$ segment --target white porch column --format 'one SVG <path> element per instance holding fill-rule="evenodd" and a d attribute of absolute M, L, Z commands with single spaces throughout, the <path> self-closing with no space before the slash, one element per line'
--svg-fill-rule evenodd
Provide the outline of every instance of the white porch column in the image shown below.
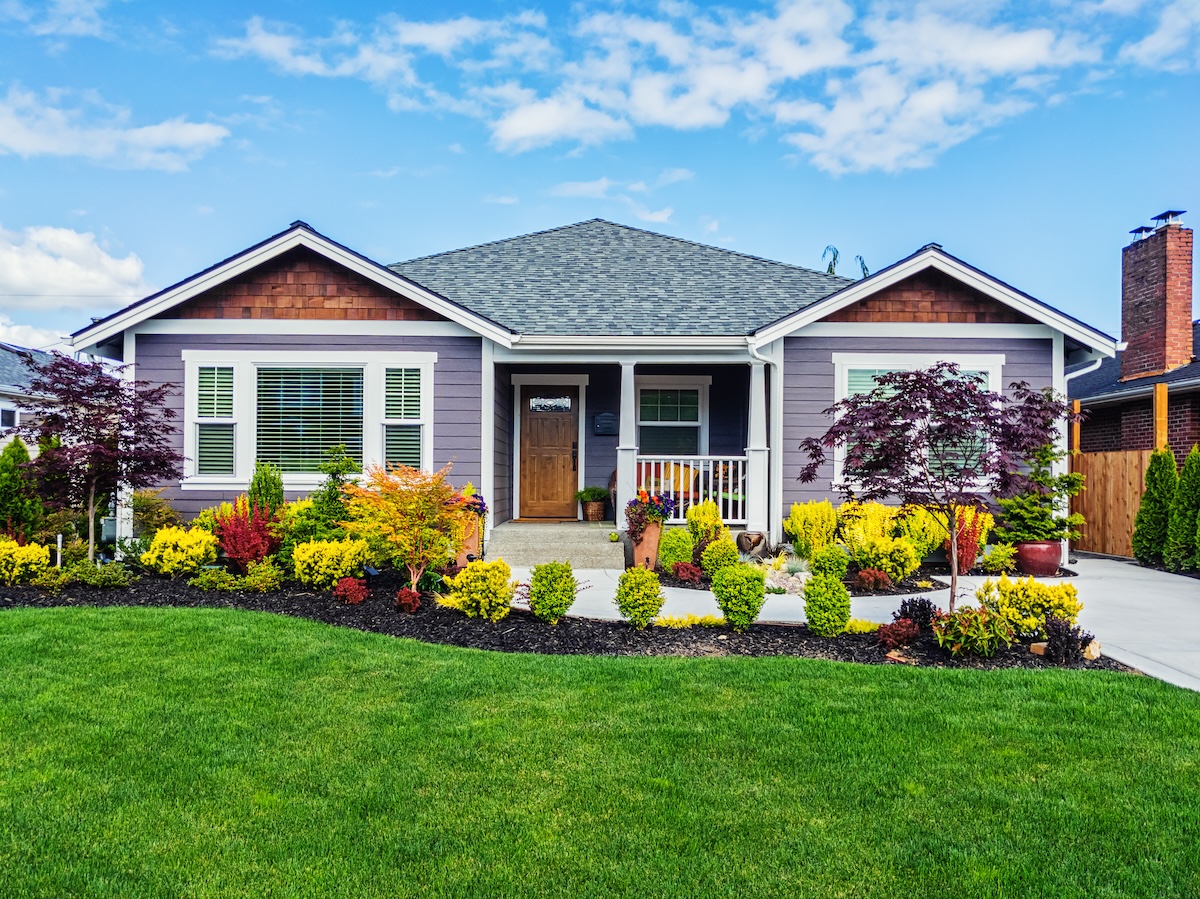
<path fill-rule="evenodd" d="M 747 455 L 748 459 L 747 482 L 745 486 L 747 523 L 746 530 L 769 534 L 769 495 L 768 472 L 769 451 L 767 439 L 766 397 L 764 363 L 755 359 L 751 364 L 749 395 L 749 418 Z"/>
<path fill-rule="evenodd" d="M 625 506 L 636 495 L 636 458 L 638 447 L 636 428 L 636 413 L 635 364 L 631 362 L 621 362 L 621 390 L 617 471 L 615 520 L 618 528 L 624 530 L 626 525 L 623 513 Z"/>

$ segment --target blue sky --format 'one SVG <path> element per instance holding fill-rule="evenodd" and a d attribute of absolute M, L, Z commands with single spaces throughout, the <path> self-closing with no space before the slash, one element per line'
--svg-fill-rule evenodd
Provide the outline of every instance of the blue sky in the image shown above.
<path fill-rule="evenodd" d="M 277 2 L 182 4 L 88 0 L 0 0 L 0 338 L 36 346 L 281 230 L 298 218 L 379 261 L 388 262 L 597 217 L 818 268 L 827 244 L 839 247 L 847 275 L 857 254 L 879 269 L 930 241 L 1030 293 L 1115 334 L 1119 326 L 1119 255 L 1131 229 L 1167 208 L 1200 210 L 1200 1 L 1105 0 L 1011 4 L 956 0 L 890 4 L 805 0 L 768 4 L 463 2 L 446 4 Z"/>

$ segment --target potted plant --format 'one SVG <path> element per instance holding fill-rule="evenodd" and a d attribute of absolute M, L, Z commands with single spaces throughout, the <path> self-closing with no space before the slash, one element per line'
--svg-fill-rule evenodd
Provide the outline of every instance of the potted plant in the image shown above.
<path fill-rule="evenodd" d="M 642 489 L 635 498 L 628 502 L 625 511 L 628 532 L 633 545 L 633 556 L 635 565 L 653 570 L 657 559 L 657 549 L 663 521 L 673 514 L 675 506 L 674 500 L 668 495 L 652 494 Z"/>
<path fill-rule="evenodd" d="M 465 518 L 462 543 L 455 560 L 457 566 L 463 569 L 469 562 L 482 558 L 481 548 L 488 509 L 485 500 L 476 493 L 473 485 L 469 481 L 461 491 L 462 509 Z"/>
<path fill-rule="evenodd" d="M 604 506 L 609 492 L 606 487 L 596 486 L 589 486 L 579 490 L 575 495 L 575 499 L 582 504 L 584 521 L 599 522 L 604 520 Z"/>
<path fill-rule="evenodd" d="M 1052 474 L 1051 466 L 1065 456 L 1048 445 L 1042 447 L 1027 463 L 1030 469 L 1026 477 L 1029 488 L 1008 498 L 998 500 L 1003 524 L 994 531 L 1001 541 L 1016 544 L 1016 566 L 1022 574 L 1047 577 L 1057 574 L 1061 553 L 1061 540 L 1079 538 L 1078 527 L 1084 523 L 1083 515 L 1076 513 L 1064 515 L 1060 511 L 1069 499 L 1082 491 L 1084 476 L 1080 473 Z"/>

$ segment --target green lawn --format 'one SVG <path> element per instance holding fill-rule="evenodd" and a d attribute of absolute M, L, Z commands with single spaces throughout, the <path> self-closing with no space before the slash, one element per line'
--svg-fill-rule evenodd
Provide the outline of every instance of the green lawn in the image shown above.
<path fill-rule="evenodd" d="M 1200 896 L 1200 696 L 1139 677 L 1077 672 L 967 672 L 857 666 L 789 659 L 635 659 L 502 655 L 431 646 L 273 616 L 218 610 L 57 609 L 0 611 L 0 897 L 31 896 L 906 896 L 1139 896 Z"/>

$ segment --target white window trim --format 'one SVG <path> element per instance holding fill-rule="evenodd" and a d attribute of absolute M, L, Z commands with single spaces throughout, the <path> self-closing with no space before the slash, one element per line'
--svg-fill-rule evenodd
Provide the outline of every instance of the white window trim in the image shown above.
<path fill-rule="evenodd" d="M 364 415 L 363 466 L 384 461 L 385 368 L 417 368 L 421 370 L 421 418 L 403 422 L 422 425 L 421 467 L 433 470 L 434 372 L 438 355 L 434 352 L 370 352 L 183 350 L 182 357 L 185 368 L 184 402 L 185 406 L 184 425 L 185 457 L 182 490 L 243 490 L 248 487 L 256 459 L 257 371 L 258 367 L 337 368 L 359 368 L 363 370 L 363 409 Z M 235 476 L 201 476 L 196 474 L 197 423 L 231 423 L 235 425 Z M 207 366 L 224 366 L 234 368 L 233 419 L 200 419 L 197 415 L 198 369 Z M 283 473 L 284 488 L 291 490 L 311 490 L 320 485 L 325 477 L 319 473 Z"/>
<path fill-rule="evenodd" d="M 963 370 L 986 372 L 988 376 L 988 390 L 1003 390 L 1003 369 L 1005 362 L 1005 354 L 890 353 L 835 353 L 831 354 L 835 370 L 835 401 L 841 401 L 848 396 L 848 376 L 850 370 L 863 368 L 897 370 L 913 370 L 930 367 L 940 362 L 953 362 Z M 845 455 L 844 444 L 834 448 L 832 488 L 839 489 L 844 485 L 842 471 Z"/>
<path fill-rule="evenodd" d="M 699 395 L 699 423 L 683 422 L 645 422 L 648 426 L 693 427 L 699 426 L 698 450 L 697 455 L 709 455 L 709 399 L 712 377 L 705 375 L 637 375 L 635 379 L 635 387 L 636 417 L 635 424 L 639 445 L 638 454 L 642 455 L 640 444 L 640 430 L 643 424 L 641 417 L 641 393 L 643 389 L 696 389 Z"/>

